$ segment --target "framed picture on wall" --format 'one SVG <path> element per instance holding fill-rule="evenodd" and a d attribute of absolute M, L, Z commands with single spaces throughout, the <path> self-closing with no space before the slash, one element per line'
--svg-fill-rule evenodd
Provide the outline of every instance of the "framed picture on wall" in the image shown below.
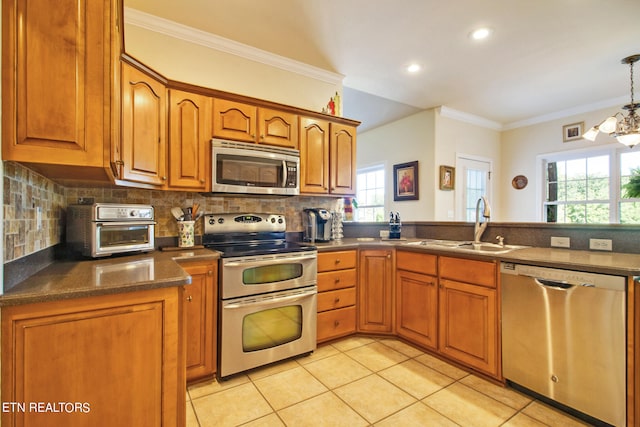
<path fill-rule="evenodd" d="M 418 161 L 414 161 L 412 162 L 398 164 L 393 166 L 394 174 L 394 201 L 415 200 L 419 200 L 418 185 Z"/>
<path fill-rule="evenodd" d="M 575 123 L 563 126 L 563 142 L 573 141 L 582 139 L 582 136 L 584 132 L 584 122 Z"/>
<path fill-rule="evenodd" d="M 439 186 L 440 190 L 454 190 L 455 182 L 455 168 L 451 166 L 440 165 L 440 175 Z"/>

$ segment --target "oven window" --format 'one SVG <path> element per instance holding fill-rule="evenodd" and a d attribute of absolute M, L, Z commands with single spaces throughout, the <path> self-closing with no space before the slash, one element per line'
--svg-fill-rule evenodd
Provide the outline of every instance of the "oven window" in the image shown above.
<path fill-rule="evenodd" d="M 298 278 L 302 276 L 303 272 L 303 266 L 299 263 L 291 263 L 287 264 L 280 264 L 261 266 L 250 268 L 243 271 L 243 284 L 248 285 L 254 285 L 272 283 Z"/>
<path fill-rule="evenodd" d="M 239 185 L 245 186 L 248 185 L 262 187 L 282 187 L 283 165 L 282 160 L 268 159 L 259 159 L 254 157 L 219 154 L 216 156 L 217 162 L 216 169 L 217 173 L 216 182 L 220 184 Z"/>
<path fill-rule="evenodd" d="M 274 308 L 252 313 L 244 317 L 242 328 L 242 344 L 244 352 L 258 351 L 275 347 L 297 340 L 302 336 L 302 307 L 299 305 L 291 305 L 282 307 Z"/>
<path fill-rule="evenodd" d="M 109 226 L 103 226 L 98 229 L 101 248 L 117 247 L 134 244 L 148 244 L 150 239 L 149 226 L 145 225 L 117 226 L 111 225 Z"/>

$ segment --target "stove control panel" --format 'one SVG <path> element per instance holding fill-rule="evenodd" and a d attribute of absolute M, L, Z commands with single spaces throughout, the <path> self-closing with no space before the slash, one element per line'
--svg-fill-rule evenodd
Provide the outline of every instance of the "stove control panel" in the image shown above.
<path fill-rule="evenodd" d="M 282 232 L 286 231 L 286 223 L 285 216 L 280 214 L 265 214 L 239 213 L 235 214 L 230 213 L 226 214 L 205 214 L 204 219 L 205 228 L 203 233 L 208 234 L 241 233 L 264 232 Z"/>

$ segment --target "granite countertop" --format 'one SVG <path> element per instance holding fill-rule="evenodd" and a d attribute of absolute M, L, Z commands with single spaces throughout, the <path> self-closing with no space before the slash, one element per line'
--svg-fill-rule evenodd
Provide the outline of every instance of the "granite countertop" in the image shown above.
<path fill-rule="evenodd" d="M 191 284 L 191 278 L 179 264 L 182 261 L 202 261 L 219 259 L 218 252 L 207 249 L 194 249 L 167 252 L 157 251 L 144 254 L 130 255 L 92 260 L 59 261 L 52 264 L 0 295 L 0 306 L 4 306 L 119 293 Z"/>
<path fill-rule="evenodd" d="M 515 250 L 502 254 L 458 252 L 454 249 L 450 250 L 431 246 L 407 245 L 407 244 L 425 239 L 413 238 L 401 240 L 386 240 L 375 238 L 347 238 L 337 241 L 332 241 L 324 243 L 316 242 L 315 245 L 319 252 L 364 248 L 369 246 L 398 248 L 442 255 L 452 255 L 465 258 L 499 260 L 551 267 L 556 268 L 561 268 L 616 275 L 633 276 L 640 276 L 640 254 L 576 250 L 552 248 L 530 247 Z"/>

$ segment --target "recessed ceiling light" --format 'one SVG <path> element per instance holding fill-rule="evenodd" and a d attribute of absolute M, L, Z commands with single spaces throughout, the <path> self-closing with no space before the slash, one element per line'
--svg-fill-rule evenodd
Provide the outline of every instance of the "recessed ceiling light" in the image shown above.
<path fill-rule="evenodd" d="M 469 36 L 474 40 L 481 40 L 485 39 L 491 35 L 492 31 L 490 28 L 484 27 L 483 28 L 479 28 L 471 32 Z"/>
<path fill-rule="evenodd" d="M 419 64 L 415 63 L 412 63 L 406 67 L 407 72 L 411 73 L 415 73 L 419 72 L 422 68 Z"/>

